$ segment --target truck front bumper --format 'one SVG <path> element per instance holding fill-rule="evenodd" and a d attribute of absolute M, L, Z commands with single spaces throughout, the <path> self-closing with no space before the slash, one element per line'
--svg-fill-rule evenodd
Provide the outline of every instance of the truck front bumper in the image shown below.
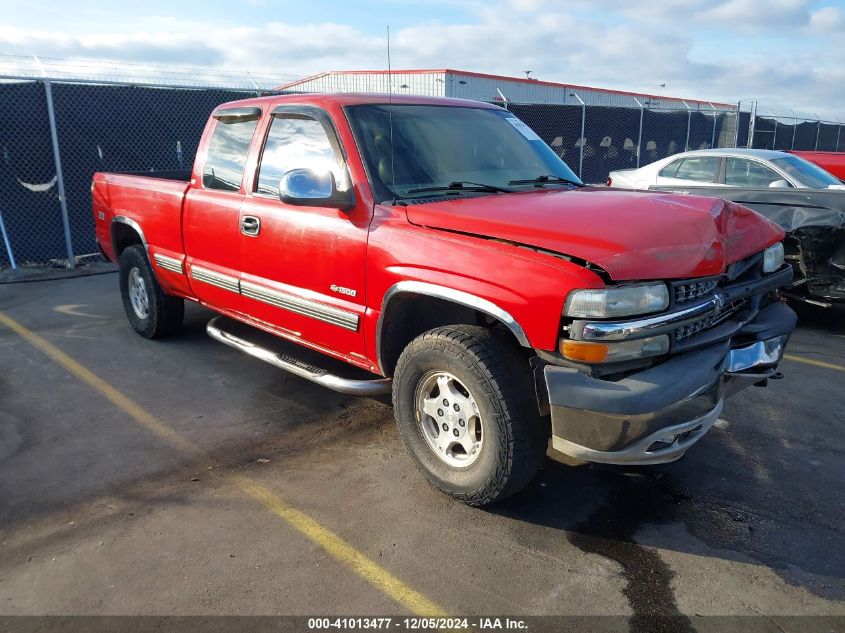
<path fill-rule="evenodd" d="M 665 463 L 677 460 L 710 429 L 721 413 L 726 398 L 749 385 L 762 382 L 773 376 L 796 322 L 795 313 L 784 304 L 778 302 L 762 310 L 731 339 L 679 355 L 659 365 L 615 382 L 593 378 L 575 369 L 552 365 L 545 366 L 544 373 L 552 420 L 552 444 L 554 449 L 581 460 L 613 464 L 640 465 Z"/>

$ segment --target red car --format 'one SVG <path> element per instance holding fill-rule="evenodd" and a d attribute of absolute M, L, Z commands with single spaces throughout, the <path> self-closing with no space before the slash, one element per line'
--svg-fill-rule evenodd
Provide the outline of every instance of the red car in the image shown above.
<path fill-rule="evenodd" d="M 802 151 L 792 150 L 788 152 L 798 156 L 824 169 L 840 180 L 845 181 L 845 153 L 841 152 L 807 151 Z"/>
<path fill-rule="evenodd" d="M 120 288 L 129 323 L 147 339 L 176 334 L 182 321 L 184 298 L 221 313 L 206 328 L 212 337 L 285 370 L 344 393 L 371 395 L 391 392 L 399 430 L 418 468 L 441 490 L 471 505 L 491 503 L 523 488 L 538 471 L 549 445 L 577 459 L 615 464 L 656 464 L 679 459 L 717 420 L 727 395 L 774 377 L 796 317 L 777 295 L 793 274 L 783 260 L 782 229 L 747 208 L 718 199 L 589 188 L 522 122 L 498 106 L 459 100 L 363 95 L 290 95 L 251 99 L 219 106 L 207 123 L 191 174 L 95 175 L 92 189 L 98 241 L 107 257 L 120 263 Z"/>

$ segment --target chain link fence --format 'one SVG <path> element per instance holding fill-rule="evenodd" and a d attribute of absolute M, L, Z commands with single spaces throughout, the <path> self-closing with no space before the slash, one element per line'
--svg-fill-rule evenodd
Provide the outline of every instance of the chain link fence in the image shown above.
<path fill-rule="evenodd" d="M 845 132 L 841 123 L 818 120 L 810 120 L 800 117 L 768 116 L 754 115 L 754 123 L 750 133 L 752 139 L 751 146 L 755 148 L 775 150 L 834 151 L 845 151 Z"/>
<path fill-rule="evenodd" d="M 65 79 L 24 79 L 6 75 L 0 85 L 0 204 L 0 267 L 59 262 L 72 268 L 80 257 L 98 252 L 91 213 L 90 184 L 95 171 L 142 171 L 188 169 L 209 114 L 219 103 L 259 95 L 261 88 L 191 87 Z M 531 127 L 586 183 L 604 183 L 610 171 L 638 167 L 682 151 L 715 147 L 745 147 L 789 149 L 845 150 L 845 137 L 838 123 L 774 116 L 761 116 L 755 111 L 732 110 L 652 107 L 646 102 L 639 108 L 585 105 L 523 104 L 508 102 L 507 108 Z"/>
<path fill-rule="evenodd" d="M 0 85 L 0 161 L 0 230 L 3 240 L 3 247 L 0 251 L 0 267 L 16 263 L 40 262 L 53 258 L 66 257 L 66 240 L 60 203 L 57 191 L 57 171 L 52 147 L 51 134 L 44 84 L 39 81 Z"/>
<path fill-rule="evenodd" d="M 141 171 L 187 169 L 192 165 L 196 148 L 209 114 L 219 103 L 255 96 L 259 91 L 222 88 L 181 88 L 169 86 L 116 85 L 35 80 L 0 82 L 0 230 L 3 239 L 0 245 L 0 267 L 48 263 L 55 260 L 72 268 L 80 257 L 98 253 L 91 210 L 90 184 L 95 171 Z"/>
<path fill-rule="evenodd" d="M 730 110 L 659 109 L 644 106 L 639 108 L 585 105 L 521 104 L 508 103 L 508 109 L 521 119 L 552 147 L 583 181 L 595 184 L 604 183 L 610 171 L 639 167 L 684 150 L 737 146 L 738 109 Z"/>

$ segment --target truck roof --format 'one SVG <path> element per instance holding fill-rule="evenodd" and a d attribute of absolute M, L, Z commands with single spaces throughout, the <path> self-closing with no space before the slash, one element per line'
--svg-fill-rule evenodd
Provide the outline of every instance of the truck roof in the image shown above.
<path fill-rule="evenodd" d="M 217 107 L 253 105 L 262 106 L 272 106 L 290 103 L 309 105 L 326 105 L 330 103 L 343 106 L 354 105 L 385 105 L 391 102 L 397 105 L 426 105 L 501 109 L 498 105 L 473 100 L 426 96 L 371 93 L 300 93 L 294 94 L 274 95 L 234 101 L 221 104 Z"/>

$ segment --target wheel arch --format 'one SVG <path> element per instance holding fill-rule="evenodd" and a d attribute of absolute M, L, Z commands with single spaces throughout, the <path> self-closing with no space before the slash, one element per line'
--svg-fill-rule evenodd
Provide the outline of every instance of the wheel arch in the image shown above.
<path fill-rule="evenodd" d="M 115 260 L 119 258 L 121 253 L 128 247 L 135 244 L 139 244 L 143 246 L 149 258 L 149 251 L 147 242 L 142 229 L 138 223 L 134 220 L 125 216 L 115 216 L 112 220 L 110 228 L 111 243 L 114 254 Z"/>
<path fill-rule="evenodd" d="M 403 348 L 419 334 L 439 326 L 463 323 L 472 324 L 498 325 L 508 331 L 517 345 L 523 348 L 531 348 L 530 342 L 518 321 L 507 311 L 490 301 L 467 292 L 421 281 L 403 281 L 395 284 L 385 293 L 382 303 L 382 309 L 376 325 L 376 351 L 380 368 L 385 376 L 391 376 Z"/>

